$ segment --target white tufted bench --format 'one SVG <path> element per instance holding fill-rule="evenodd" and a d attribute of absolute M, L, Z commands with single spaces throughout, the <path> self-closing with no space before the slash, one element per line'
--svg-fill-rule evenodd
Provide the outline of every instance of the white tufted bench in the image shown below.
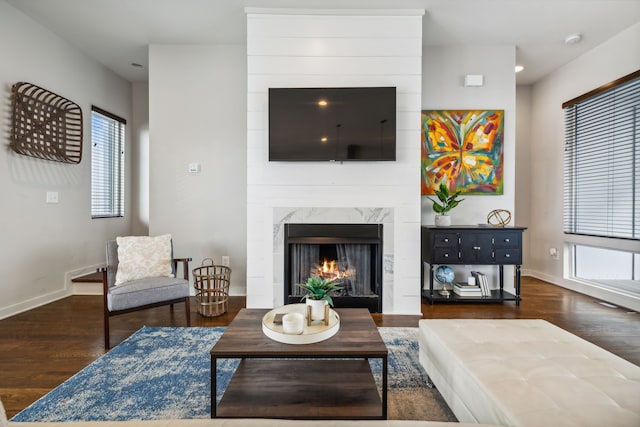
<path fill-rule="evenodd" d="M 512 320 L 439 319 L 419 321 L 420 361 L 436 386 L 460 421 L 523 427 L 572 426 L 589 427 L 640 426 L 640 367 L 543 320 Z"/>

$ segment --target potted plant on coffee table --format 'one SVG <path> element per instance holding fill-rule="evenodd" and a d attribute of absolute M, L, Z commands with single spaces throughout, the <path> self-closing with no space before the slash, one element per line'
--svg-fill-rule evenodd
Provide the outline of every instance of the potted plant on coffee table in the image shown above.
<path fill-rule="evenodd" d="M 448 213 L 458 205 L 458 204 L 465 199 L 458 199 L 458 197 L 461 193 L 461 191 L 457 190 L 453 192 L 450 191 L 444 180 L 440 182 L 439 188 L 434 191 L 435 195 L 437 196 L 437 200 L 428 197 L 433 203 L 433 209 L 436 213 L 435 220 L 435 226 L 451 226 L 451 219 Z"/>
<path fill-rule="evenodd" d="M 331 294 L 342 289 L 335 280 L 331 280 L 318 275 L 315 275 L 308 278 L 306 282 L 298 285 L 302 288 L 309 292 L 301 298 L 306 301 L 306 305 L 311 306 L 311 320 L 324 320 L 325 308 L 327 304 L 333 307 L 333 302 Z"/>

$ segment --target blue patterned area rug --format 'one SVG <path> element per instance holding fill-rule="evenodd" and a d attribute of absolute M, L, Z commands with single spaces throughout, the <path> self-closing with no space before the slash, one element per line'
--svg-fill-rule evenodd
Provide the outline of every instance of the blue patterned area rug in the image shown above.
<path fill-rule="evenodd" d="M 219 327 L 143 327 L 120 344 L 34 403 L 13 417 L 12 421 L 22 422 L 37 421 L 101 421 L 208 418 L 210 414 L 210 349 L 225 330 Z M 427 387 L 427 376 L 418 360 L 417 328 L 387 328 L 378 328 L 389 351 L 388 391 L 389 419 L 457 420 L 436 389 Z M 235 358 L 218 362 L 218 387 L 216 396 L 219 401 L 239 361 Z M 371 359 L 372 370 L 378 380 L 381 367 L 380 360 Z"/>

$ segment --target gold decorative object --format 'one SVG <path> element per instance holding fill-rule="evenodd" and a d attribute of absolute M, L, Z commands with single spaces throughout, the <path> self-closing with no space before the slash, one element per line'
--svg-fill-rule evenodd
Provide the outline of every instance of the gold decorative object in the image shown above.
<path fill-rule="evenodd" d="M 487 223 L 493 226 L 499 227 L 503 227 L 509 224 L 511 220 L 511 212 L 507 210 L 501 209 L 497 209 L 491 211 L 487 216 Z"/>
<path fill-rule="evenodd" d="M 80 163 L 82 155 L 83 121 L 82 112 L 79 105 L 45 89 L 29 83 L 20 82 L 12 85 L 12 124 L 10 138 L 10 147 L 17 153 L 42 159 L 66 163 Z"/>
<path fill-rule="evenodd" d="M 330 325 L 329 324 L 330 307 L 328 304 L 324 306 L 324 315 L 323 324 L 326 326 Z M 311 313 L 312 311 L 312 307 L 308 305 L 306 307 L 306 315 L 305 317 L 307 322 L 307 326 L 311 326 L 312 324 L 312 317 Z"/>

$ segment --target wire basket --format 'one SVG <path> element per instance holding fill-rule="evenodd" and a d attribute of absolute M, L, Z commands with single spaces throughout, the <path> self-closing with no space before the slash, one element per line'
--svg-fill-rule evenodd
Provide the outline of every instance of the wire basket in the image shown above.
<path fill-rule="evenodd" d="M 198 313 L 206 317 L 213 317 L 221 315 L 227 312 L 228 306 L 231 270 L 228 266 L 214 265 L 212 258 L 205 258 L 202 262 L 202 266 L 193 270 L 194 283 L 194 287 L 196 291 L 196 299 L 198 302 Z"/>

